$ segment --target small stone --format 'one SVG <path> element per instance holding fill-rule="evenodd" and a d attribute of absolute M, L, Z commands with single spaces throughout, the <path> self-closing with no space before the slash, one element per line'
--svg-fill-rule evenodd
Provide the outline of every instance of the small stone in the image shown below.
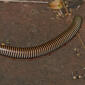
<path fill-rule="evenodd" d="M 76 76 L 73 76 L 74 81 L 76 78 L 77 80 Z"/>
<path fill-rule="evenodd" d="M 79 49 L 78 48 L 74 48 L 74 51 L 79 52 Z"/>
<path fill-rule="evenodd" d="M 67 4 L 67 1 L 63 2 L 66 4 Z"/>
<path fill-rule="evenodd" d="M 77 51 L 77 48 L 72 49 L 75 51 Z"/>
<path fill-rule="evenodd" d="M 81 75 L 78 76 L 80 80 L 82 77 Z"/>
<path fill-rule="evenodd" d="M 75 54 L 78 56 L 80 56 L 80 53 Z"/>
<path fill-rule="evenodd" d="M 78 5 L 77 8 L 78 10 L 80 7 L 80 5 Z"/>
<path fill-rule="evenodd" d="M 85 70 L 85 66 L 83 69 Z"/>
<path fill-rule="evenodd" d="M 5 45 L 5 43 L 1 43 L 1 45 Z"/>
<path fill-rule="evenodd" d="M 68 5 L 65 6 L 68 7 Z"/>

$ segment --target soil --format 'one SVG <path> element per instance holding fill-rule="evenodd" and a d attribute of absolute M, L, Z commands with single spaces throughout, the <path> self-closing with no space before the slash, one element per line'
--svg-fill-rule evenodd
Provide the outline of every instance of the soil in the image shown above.
<path fill-rule="evenodd" d="M 85 67 L 85 49 L 83 48 L 77 35 L 71 40 L 71 41 L 61 48 L 52 53 L 49 54 L 45 56 L 39 57 L 41 58 L 23 60 L 19 59 L 11 59 L 7 57 L 3 56 L 0 55 L 0 85 L 84 85 L 85 81 L 84 77 L 83 79 L 81 79 L 73 80 L 72 76 L 72 72 L 77 71 Z M 47 4 L 37 4 L 19 3 L 0 3 L 0 43 L 8 41 L 11 42 L 8 44 L 15 46 L 23 47 L 24 46 L 33 46 L 39 44 L 40 44 L 53 38 L 68 28 L 72 21 L 73 17 L 69 16 L 70 17 L 66 17 L 63 19 L 56 19 L 55 12 L 49 8 Z M 79 32 L 79 34 L 84 43 L 85 43 L 85 13 L 85 3 L 83 3 L 79 9 L 75 9 L 75 13 L 74 11 L 73 16 L 75 15 L 79 15 L 82 16 L 83 20 L 82 26 Z M 77 56 L 74 50 L 75 48 L 78 49 L 79 49 L 79 56 Z"/>

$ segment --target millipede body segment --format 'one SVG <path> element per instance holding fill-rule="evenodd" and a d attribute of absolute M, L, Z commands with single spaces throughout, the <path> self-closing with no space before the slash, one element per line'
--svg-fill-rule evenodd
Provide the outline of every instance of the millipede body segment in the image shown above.
<path fill-rule="evenodd" d="M 16 47 L 4 45 L 0 45 L 0 54 L 6 56 L 13 58 L 25 59 L 28 58 L 35 58 L 49 53 L 50 52 L 51 52 L 57 49 L 63 45 L 67 42 L 74 37 L 80 28 L 82 20 L 83 19 L 79 16 L 75 16 L 72 23 L 69 28 L 60 34 L 55 38 L 43 44 L 37 46 L 31 47 L 24 47 L 26 48 Z"/>

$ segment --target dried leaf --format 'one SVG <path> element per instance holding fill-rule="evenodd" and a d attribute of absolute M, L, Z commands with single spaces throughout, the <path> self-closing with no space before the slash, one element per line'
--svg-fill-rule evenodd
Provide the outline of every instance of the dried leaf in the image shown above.
<path fill-rule="evenodd" d="M 63 4 L 61 0 L 55 0 L 53 1 L 49 4 L 50 8 L 55 9 L 61 9 L 63 6 Z"/>

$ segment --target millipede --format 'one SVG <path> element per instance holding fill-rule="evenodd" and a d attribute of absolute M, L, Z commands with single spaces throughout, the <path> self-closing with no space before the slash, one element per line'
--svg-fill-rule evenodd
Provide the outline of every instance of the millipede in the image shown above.
<path fill-rule="evenodd" d="M 22 47 L 24 48 L 20 47 L 17 47 L 5 45 L 0 45 L 0 55 L 7 56 L 12 58 L 21 59 L 26 59 L 35 58 L 41 56 L 42 56 L 51 52 L 59 48 L 69 41 L 70 40 L 76 35 L 79 30 L 81 26 L 82 21 L 82 17 L 80 16 L 75 16 L 72 22 L 72 24 L 67 28 L 69 29 L 67 29 L 56 37 L 56 38 L 53 39 L 41 44 L 42 45 L 39 45 L 31 47 Z"/>

